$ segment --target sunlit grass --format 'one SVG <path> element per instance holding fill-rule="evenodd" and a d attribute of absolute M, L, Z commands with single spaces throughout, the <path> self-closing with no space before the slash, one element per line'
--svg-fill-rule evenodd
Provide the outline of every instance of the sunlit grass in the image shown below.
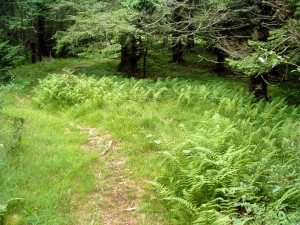
<path fill-rule="evenodd" d="M 161 206 L 160 197 L 148 182 L 161 175 L 160 182 L 166 185 L 176 180 L 172 175 L 173 167 L 165 167 L 166 158 L 162 153 L 167 151 L 177 157 L 182 157 L 182 151 L 189 150 L 197 145 L 224 151 L 230 146 L 234 147 L 255 144 L 266 150 L 279 146 L 290 147 L 289 142 L 297 144 L 299 140 L 296 135 L 299 131 L 295 125 L 299 118 L 299 110 L 285 105 L 282 98 L 278 98 L 272 103 L 256 102 L 247 94 L 247 82 L 217 76 L 211 72 L 214 65 L 205 61 L 197 64 L 198 60 L 196 54 L 186 57 L 187 65 L 170 64 L 168 58 L 150 51 L 156 59 L 149 58 L 149 76 L 156 79 L 130 80 L 116 70 L 117 61 L 109 59 L 54 59 L 35 65 L 26 65 L 11 71 L 17 76 L 11 85 L 2 89 L 4 100 L 4 114 L 25 118 L 23 148 L 18 154 L 9 156 L 1 163 L 0 204 L 4 204 L 7 200 L 16 197 L 25 199 L 25 206 L 21 212 L 19 220 L 31 224 L 77 224 L 78 218 L 75 211 L 84 203 L 89 191 L 95 188 L 94 169 L 106 171 L 105 165 L 97 163 L 99 153 L 86 153 L 80 149 L 80 145 L 86 141 L 88 136 L 77 128 L 76 124 L 88 127 L 93 127 L 110 132 L 113 139 L 119 141 L 118 157 L 127 157 L 128 163 L 124 166 L 133 173 L 125 174 L 141 182 L 145 191 L 145 206 L 142 210 L 161 219 L 162 224 L 175 224 L 177 213 L 182 220 L 177 219 L 178 224 L 190 217 L 178 213 L 182 209 L 180 204 L 174 204 L 175 208 L 170 210 Z M 277 97 L 279 92 L 273 88 L 272 95 Z M 156 75 L 172 78 L 164 79 L 157 79 Z M 266 138 L 273 140 L 271 144 L 265 143 Z M 171 77 L 182 77 L 176 80 Z M 169 181 L 164 183 L 164 179 Z"/>
<path fill-rule="evenodd" d="M 25 223 L 36 224 L 74 224 L 76 220 L 76 215 L 68 216 L 70 209 L 78 207 L 77 205 L 72 206 L 72 202 L 76 201 L 75 196 L 85 196 L 89 190 L 93 188 L 94 180 L 94 176 L 92 168 L 93 163 L 97 159 L 97 155 L 93 154 L 87 154 L 80 149 L 80 144 L 85 142 L 87 135 L 81 133 L 77 128 L 70 124 L 71 120 L 63 115 L 56 115 L 31 108 L 28 102 L 22 102 L 22 108 L 17 107 L 21 103 L 14 105 L 6 105 L 4 113 L 13 116 L 23 117 L 25 121 L 23 133 L 23 146 L 18 153 L 8 155 L 5 159 L 5 166 L 2 167 L 1 174 L 2 181 L 0 185 L 1 189 L 0 202 L 5 202 L 8 200 L 16 197 L 25 199 L 26 206 L 20 213 L 24 216 L 20 219 Z"/>

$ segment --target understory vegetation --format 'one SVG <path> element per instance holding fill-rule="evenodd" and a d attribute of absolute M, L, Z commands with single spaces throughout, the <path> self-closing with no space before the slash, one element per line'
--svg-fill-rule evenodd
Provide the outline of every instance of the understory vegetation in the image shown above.
<path fill-rule="evenodd" d="M 167 213 L 173 224 L 246 224 L 252 222 L 256 224 L 299 224 L 299 207 L 300 191 L 299 174 L 300 162 L 299 158 L 300 132 L 299 113 L 296 107 L 286 105 L 283 99 L 275 99 L 270 103 L 260 102 L 254 103 L 250 97 L 246 97 L 243 89 L 231 91 L 227 89 L 220 83 L 214 85 L 175 79 L 139 80 L 114 77 L 103 77 L 99 79 L 83 76 L 77 76 L 70 74 L 53 74 L 41 81 L 39 85 L 35 90 L 35 102 L 41 107 L 52 105 L 62 108 L 72 106 L 80 110 L 86 106 L 85 112 L 98 110 L 102 111 L 115 112 L 117 117 L 126 116 L 148 118 L 149 108 L 155 104 L 157 110 L 154 117 L 138 125 L 138 129 L 155 145 L 159 145 L 159 152 L 166 158 L 159 164 L 162 169 L 153 185 L 157 188 L 160 198 L 166 205 Z M 157 122 L 169 126 L 169 130 L 163 129 Z M 153 130 L 158 137 L 152 135 Z"/>
<path fill-rule="evenodd" d="M 44 76 L 49 67 L 40 67 L 24 66 L 15 72 L 25 74 L 0 90 L 4 98 L 1 121 L 8 126 L 1 129 L 1 217 L 17 224 L 76 224 L 78 217 L 75 212 L 79 206 L 72 206 L 73 202 L 83 204 L 88 193 L 95 188 L 93 172 L 96 168 L 107 172 L 105 167 L 97 163 L 97 153 L 86 153 L 79 149 L 86 136 L 73 124 L 82 124 L 110 131 L 114 137 L 122 143 L 118 154 L 128 157 L 128 166 L 137 180 L 145 180 L 141 183 L 146 190 L 143 206 L 139 209 L 148 215 L 143 224 L 151 224 L 152 218 L 160 218 L 161 224 L 299 224 L 300 179 L 299 174 L 299 151 L 300 139 L 299 108 L 294 105 L 288 105 L 278 92 L 271 102 L 258 101 L 247 94 L 246 85 L 240 81 L 228 80 L 211 75 L 188 79 L 184 78 L 127 79 L 103 64 L 103 69 L 96 76 L 93 64 L 84 68 L 84 72 L 64 70 L 61 65 L 74 67 L 74 60 L 54 60 L 50 63 L 52 74 Z M 38 82 L 29 74 L 42 71 Z M 19 149 L 13 150 L 8 143 L 17 144 Z M 17 128 L 14 121 L 22 121 L 21 129 Z M 15 143 L 7 140 L 15 140 L 22 133 L 22 139 Z"/>
<path fill-rule="evenodd" d="M 300 225 L 300 219 L 300 81 L 300 3 L 296 0 L 206 0 L 26 0 L 0 0 L 0 225 L 26 225 L 30 224 L 55 225 L 68 224 L 115 225 L 123 224 L 138 225 Z"/>

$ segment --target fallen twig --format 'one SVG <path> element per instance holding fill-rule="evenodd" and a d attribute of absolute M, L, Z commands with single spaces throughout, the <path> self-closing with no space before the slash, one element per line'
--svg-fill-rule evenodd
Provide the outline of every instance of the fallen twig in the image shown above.
<path fill-rule="evenodd" d="M 132 208 L 128 208 L 123 211 L 132 212 L 137 210 L 137 207 L 130 207 Z"/>
<path fill-rule="evenodd" d="M 101 156 L 104 156 L 111 148 L 112 144 L 112 140 L 110 140 L 108 144 L 108 146 L 101 154 Z"/>
<path fill-rule="evenodd" d="M 95 210 L 92 220 L 91 225 L 94 225 L 96 216 L 96 212 Z"/>

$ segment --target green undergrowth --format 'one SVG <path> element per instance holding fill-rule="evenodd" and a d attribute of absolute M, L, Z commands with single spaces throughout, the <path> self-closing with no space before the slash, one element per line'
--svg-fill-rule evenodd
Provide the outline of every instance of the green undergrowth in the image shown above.
<path fill-rule="evenodd" d="M 1 225 L 5 220 L 4 224 L 75 224 L 80 215 L 74 214 L 80 207 L 89 191 L 94 188 L 94 176 L 92 167 L 97 160 L 97 155 L 90 153 L 88 154 L 80 149 L 80 145 L 87 140 L 87 134 L 82 133 L 70 119 L 60 114 L 55 114 L 37 110 L 31 107 L 29 100 L 12 94 L 5 93 L 3 113 L 0 117 L 2 127 L 0 137 L 1 141 L 0 170 L 0 211 Z M 22 118 L 23 122 L 21 140 L 16 144 L 16 129 L 14 123 L 14 118 Z"/>
<path fill-rule="evenodd" d="M 38 79 L 46 77 L 50 73 L 61 73 L 65 71 L 72 71 L 79 72 L 86 71 L 87 73 L 96 75 L 100 76 L 112 74 L 116 74 L 120 75 L 115 68 L 116 60 L 108 59 L 101 59 L 93 58 L 95 59 L 75 58 L 58 59 L 48 58 L 44 58 L 42 61 L 36 64 L 29 64 L 18 67 L 12 70 L 5 72 L 12 75 L 12 82 L 8 84 L 4 87 L 0 85 L 0 90 L 8 91 L 12 91 L 20 93 L 28 93 L 32 88 L 38 84 Z"/>
<path fill-rule="evenodd" d="M 4 215 L 9 224 L 78 224 L 78 213 L 89 193 L 94 187 L 95 166 L 104 173 L 108 169 L 96 162 L 98 153 L 85 153 L 79 146 L 89 138 L 78 129 L 78 125 L 108 131 L 119 146 L 115 156 L 129 160 L 124 171 L 132 171 L 127 176 L 136 181 L 146 190 L 144 205 L 139 210 L 146 212 L 147 218 L 162 224 L 297 224 L 299 216 L 299 132 L 299 109 L 295 106 L 287 106 L 281 94 L 287 91 L 270 87 L 271 103 L 257 102 L 248 95 L 246 82 L 232 78 L 218 77 L 210 72 L 213 68 L 212 64 L 203 60 L 200 64 L 195 55 L 187 56 L 185 65 L 170 64 L 167 58 L 150 51 L 151 56 L 148 60 L 147 76 L 153 79 L 128 79 L 116 70 L 117 61 L 108 59 L 46 59 L 40 64 L 23 66 L 11 71 L 15 76 L 12 83 L 0 89 L 4 116 L 1 123 L 11 121 L 1 128 L 0 187 L 0 216 Z M 15 149 L 8 152 L 10 141 L 15 133 L 13 118 L 22 118 L 24 122 L 21 142 L 11 142 Z M 11 202 L 20 206 L 11 210 Z M 143 220 L 143 224 L 152 224 Z"/>
<path fill-rule="evenodd" d="M 144 103 L 150 101 L 158 102 L 171 101 L 176 105 L 181 105 L 188 106 L 206 102 L 211 103 L 220 101 L 221 97 L 228 98 L 238 92 L 237 88 L 230 90 L 226 93 L 219 94 L 222 86 L 216 85 L 193 85 L 190 81 L 175 79 L 159 79 L 155 80 L 147 79 L 140 80 L 130 79 L 126 79 L 114 76 L 105 76 L 100 79 L 84 76 L 77 76 L 70 73 L 64 74 L 53 74 L 41 81 L 39 85 L 35 90 L 35 102 L 42 107 L 50 103 L 49 105 L 55 105 L 62 108 L 89 102 L 101 108 L 110 103 L 127 103 L 127 101 L 132 101 Z"/>
<path fill-rule="evenodd" d="M 168 212 L 173 219 L 174 224 L 269 224 L 299 224 L 300 179 L 299 174 L 299 146 L 300 142 L 299 115 L 295 109 L 287 109 L 285 105 L 278 100 L 266 105 L 261 103 L 250 106 L 246 104 L 235 105 L 235 100 L 226 100 L 221 105 L 223 109 L 207 111 L 199 119 L 199 124 L 195 126 L 193 131 L 183 134 L 186 140 L 180 142 L 176 145 L 166 147 L 174 149 L 162 152 L 166 157 L 162 164 L 164 170 L 154 183 L 170 211 Z M 231 113 L 227 111 L 233 106 Z"/>
<path fill-rule="evenodd" d="M 111 131 L 121 140 L 125 142 L 126 149 L 124 153 L 130 156 L 131 163 L 136 167 L 135 176 L 157 177 L 153 184 L 157 191 L 157 197 L 148 201 L 154 204 L 148 207 L 149 212 L 155 212 L 155 201 L 165 204 L 165 216 L 174 224 L 298 224 L 300 191 L 299 163 L 300 129 L 298 108 L 286 105 L 283 99 L 277 98 L 270 103 L 256 102 L 239 86 L 229 87 L 229 83 L 194 81 L 175 79 L 139 80 L 122 78 L 113 76 L 98 78 L 68 74 L 53 74 L 42 80 L 35 90 L 34 102 L 39 107 L 52 110 L 69 108 L 68 113 L 75 118 L 91 123 L 99 123 Z"/>

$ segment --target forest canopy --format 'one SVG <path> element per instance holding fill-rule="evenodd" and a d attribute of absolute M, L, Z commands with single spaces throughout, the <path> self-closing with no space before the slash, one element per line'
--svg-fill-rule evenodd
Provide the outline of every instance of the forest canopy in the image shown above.
<path fill-rule="evenodd" d="M 226 0 L 222 1 L 180 0 L 126 0 L 102 1 L 94 0 L 72 1 L 59 0 L 45 1 L 41 0 L 19 1 L 5 1 L 1 1 L 0 23 L 1 69 L 8 68 L 30 60 L 33 63 L 45 57 L 61 57 L 76 56 L 93 57 L 97 55 L 101 57 L 116 54 L 120 54 L 120 62 L 118 69 L 127 73 L 129 77 L 136 76 L 138 64 L 142 59 L 146 62 L 148 48 L 159 43 L 170 47 L 172 52 L 172 61 L 178 63 L 184 63 L 184 52 L 194 48 L 196 43 L 200 40 L 205 42 L 216 56 L 216 71 L 222 73 L 228 68 L 236 72 L 250 77 L 250 90 L 255 91 L 259 85 L 266 86 L 269 74 L 274 74 L 282 77 L 299 74 L 300 6 L 298 1 L 294 0 L 263 1 L 249 0 L 240 0 L 236 1 Z M 254 94 L 258 98 L 269 99 L 265 89 Z"/>

